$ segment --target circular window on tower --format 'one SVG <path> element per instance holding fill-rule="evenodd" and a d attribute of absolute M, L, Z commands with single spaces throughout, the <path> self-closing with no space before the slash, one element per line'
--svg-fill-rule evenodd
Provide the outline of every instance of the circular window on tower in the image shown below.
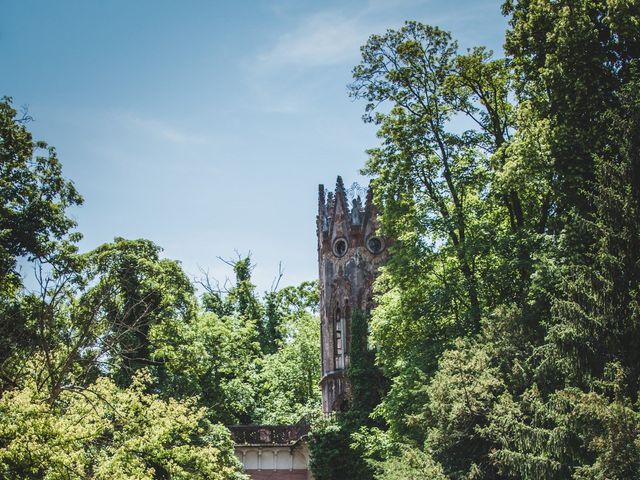
<path fill-rule="evenodd" d="M 383 240 L 379 237 L 375 236 L 371 237 L 369 237 L 366 243 L 367 248 L 371 253 L 375 254 L 379 254 L 383 250 L 384 246 Z"/>
<path fill-rule="evenodd" d="M 333 246 L 333 251 L 336 256 L 339 257 L 343 256 L 347 251 L 348 248 L 346 239 L 344 238 L 339 238 L 334 241 Z"/>

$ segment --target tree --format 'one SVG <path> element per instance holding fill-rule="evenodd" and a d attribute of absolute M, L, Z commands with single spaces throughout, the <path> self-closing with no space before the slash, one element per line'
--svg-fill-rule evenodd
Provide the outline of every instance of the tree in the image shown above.
<path fill-rule="evenodd" d="M 491 52 L 479 47 L 459 55 L 457 45 L 448 32 L 415 22 L 407 22 L 402 28 L 371 36 L 362 49 L 362 61 L 354 69 L 351 96 L 367 101 L 364 119 L 377 125 L 382 146 L 369 150 L 369 159 L 363 173 L 371 174 L 376 202 L 381 209 L 382 231 L 396 240 L 392 256 L 377 283 L 379 304 L 372 316 L 372 340 L 378 351 L 378 361 L 393 382 L 383 407 L 392 430 L 420 439 L 422 434 L 410 428 L 406 419 L 421 412 L 424 402 L 419 387 L 435 373 L 438 359 L 458 337 L 477 336 L 497 309 L 516 304 L 522 320 L 538 335 L 534 314 L 548 307 L 546 297 L 530 287 L 537 276 L 539 258 L 534 256 L 544 236 L 552 207 L 547 164 L 542 160 L 531 163 L 521 157 L 538 149 L 531 138 L 519 136 L 517 109 L 511 102 L 513 81 L 508 60 L 492 58 Z M 464 121 L 473 127 L 463 132 L 460 126 Z"/>
<path fill-rule="evenodd" d="M 36 385 L 42 391 L 46 391 L 52 403 L 64 389 L 80 387 L 105 374 L 112 376 L 121 385 L 127 385 L 134 371 L 144 366 L 152 368 L 159 383 L 163 381 L 163 359 L 155 353 L 161 343 L 168 340 L 161 338 L 170 323 L 190 322 L 195 313 L 195 302 L 192 286 L 176 262 L 158 258 L 159 248 L 150 241 L 117 239 L 114 243 L 104 245 L 86 254 L 65 253 L 64 269 L 61 262 L 53 272 L 40 262 L 36 262 L 36 275 L 39 291 L 20 295 L 20 311 L 27 321 L 33 341 L 29 349 L 18 353 L 6 362 L 7 371 L 14 377 L 12 386 L 20 386 L 24 380 L 23 367 L 30 356 L 35 355 L 43 360 L 34 370 L 37 379 Z"/>
<path fill-rule="evenodd" d="M 98 314 L 104 329 L 100 341 L 109 345 L 109 352 L 100 352 L 108 355 L 112 375 L 120 385 L 126 385 L 134 372 L 143 366 L 161 366 L 161 358 L 153 354 L 152 335 L 157 343 L 171 339 L 161 337 L 162 324 L 166 322 L 191 322 L 195 314 L 195 300 L 193 286 L 176 261 L 158 258 L 161 248 L 147 240 L 127 240 L 117 237 L 113 243 L 103 245 L 85 255 L 88 289 L 79 301 Z"/>
<path fill-rule="evenodd" d="M 17 257 L 27 256 L 32 259 L 52 260 L 56 250 L 57 242 L 63 240 L 76 225 L 74 221 L 66 215 L 66 209 L 71 206 L 82 204 L 82 198 L 75 189 L 73 183 L 62 177 L 62 169 L 54 148 L 41 141 L 34 142 L 25 125 L 31 119 L 25 114 L 20 119 L 11 103 L 11 98 L 5 96 L 0 102 L 0 232 L 0 278 L 5 289 L 9 281 L 15 281 L 15 266 Z M 71 238 L 78 239 L 77 233 Z"/>
<path fill-rule="evenodd" d="M 236 261 L 227 260 L 226 263 L 232 267 L 235 275 L 235 284 L 228 292 L 225 300 L 235 314 L 246 319 L 258 322 L 262 316 L 262 306 L 255 292 L 255 286 L 251 280 L 251 273 L 254 267 L 252 263 L 250 253 L 244 258 L 238 257 Z M 262 335 L 262 325 L 258 323 Z"/>
<path fill-rule="evenodd" d="M 275 353 L 283 340 L 285 340 L 288 320 L 307 312 L 318 313 L 319 295 L 317 282 L 306 281 L 297 286 L 293 286 L 277 289 L 278 282 L 274 283 L 271 291 L 265 293 L 264 300 L 264 315 L 262 321 L 263 340 L 262 341 L 264 353 Z M 281 271 L 279 277 L 283 276 Z"/>
<path fill-rule="evenodd" d="M 450 89 L 446 81 L 454 72 L 457 46 L 448 33 L 438 29 L 409 21 L 398 31 L 388 31 L 384 36 L 372 35 L 362 50 L 362 62 L 353 70 L 354 82 L 350 87 L 352 97 L 363 98 L 367 101 L 365 120 L 381 126 L 377 134 L 383 139 L 383 146 L 369 151 L 370 158 L 365 173 L 379 176 L 372 183 L 386 219 L 387 230 L 392 237 L 401 239 L 398 231 L 404 224 L 429 222 L 450 246 L 462 278 L 461 287 L 469 306 L 462 314 L 463 327 L 473 332 L 478 330 L 482 309 L 479 296 L 477 275 L 472 266 L 475 248 L 466 199 L 481 194 L 486 179 L 484 159 L 474 152 L 475 140 L 472 136 L 455 134 L 450 125 L 457 103 L 469 103 L 465 93 Z M 384 102 L 391 102 L 390 113 L 376 112 L 376 107 Z M 415 249 L 420 248 L 422 239 L 415 239 Z"/>
<path fill-rule="evenodd" d="M 261 395 L 257 412 L 260 423 L 271 424 L 291 424 L 306 420 L 318 414 L 321 405 L 319 385 L 321 372 L 320 357 L 320 329 L 318 317 L 304 309 L 288 315 L 281 326 L 282 340 L 278 342 L 275 352 L 264 357 L 260 374 Z M 292 291 L 295 287 L 288 287 L 282 290 Z M 300 291 L 306 284 L 295 289 Z"/>
<path fill-rule="evenodd" d="M 562 294 L 555 302 L 554 317 L 549 329 L 550 356 L 559 368 L 561 377 L 569 380 L 571 384 L 583 388 L 590 388 L 595 380 L 601 378 L 612 363 L 619 364 L 624 369 L 627 385 L 624 393 L 634 401 L 640 388 L 640 355 L 636 347 L 640 339 L 639 315 L 640 293 L 640 231 L 636 217 L 640 212 L 640 104 L 637 93 L 638 81 L 623 89 L 621 97 L 622 108 L 610 112 L 608 135 L 611 141 L 602 156 L 596 157 L 595 182 L 590 197 L 595 209 L 594 213 L 576 218 L 596 241 L 592 249 L 583 257 L 568 266 L 572 281 L 562 282 Z"/>
<path fill-rule="evenodd" d="M 376 480 L 446 480 L 447 478 L 444 473 L 442 467 L 435 462 L 431 457 L 418 449 L 412 448 L 409 446 L 403 446 L 401 452 L 381 465 L 381 471 L 375 476 Z"/>
<path fill-rule="evenodd" d="M 82 390 L 66 391 L 52 404 L 42 397 L 33 384 L 5 393 L 0 400 L 0 477 L 19 479 L 45 478 L 85 479 L 135 478 L 142 480 L 155 480 L 161 478 L 190 479 L 239 480 L 248 478 L 241 473 L 242 468 L 233 452 L 233 444 L 228 431 L 220 425 L 213 425 L 205 419 L 205 410 L 196 408 L 193 401 L 161 400 L 157 395 L 147 393 L 152 377 L 142 369 L 135 376 L 127 389 L 120 389 L 109 379 L 103 377 Z"/>
<path fill-rule="evenodd" d="M 304 282 L 300 285 L 277 289 L 277 284 L 260 300 L 255 293 L 250 276 L 251 266 L 249 256 L 236 262 L 230 262 L 238 272 L 233 286 L 226 291 L 206 276 L 199 283 L 206 289 L 202 297 L 204 311 L 191 323 L 175 321 L 163 323 L 163 327 L 153 330 L 158 333 L 156 358 L 162 358 L 167 368 L 165 391 L 170 395 L 181 397 L 198 396 L 202 405 L 208 408 L 211 419 L 229 424 L 238 423 L 296 423 L 305 416 L 315 414 L 319 408 L 320 342 L 317 318 L 312 312 L 317 311 L 318 293 L 316 282 Z M 259 313 L 263 317 L 251 318 Z"/>
<path fill-rule="evenodd" d="M 25 257 L 30 260 L 49 264 L 53 269 L 65 269 L 66 253 L 74 249 L 73 244 L 81 235 L 71 232 L 76 223 L 65 213 L 68 207 L 82 204 L 82 199 L 71 182 L 62 177 L 62 169 L 54 148 L 41 141 L 35 142 L 25 125 L 31 118 L 25 113 L 19 117 L 8 96 L 0 100 L 0 372 L 3 378 L 0 388 L 13 382 L 11 373 L 6 370 L 5 362 L 17 354 L 19 349 L 28 348 L 33 344 L 33 334 L 21 309 L 18 300 L 22 285 L 22 280 L 16 266 L 17 259 Z"/>
<path fill-rule="evenodd" d="M 500 141 L 500 128 L 475 84 L 494 66 L 478 49 L 458 58 L 448 73 L 447 88 L 436 90 L 440 107 L 478 117 L 476 133 L 490 143 L 486 177 L 478 202 L 468 203 L 466 223 L 492 229 L 492 239 L 471 252 L 479 273 L 485 262 L 494 264 L 476 276 L 482 315 L 479 329 L 468 339 L 452 341 L 461 331 L 452 328 L 440 301 L 466 290 L 452 288 L 457 265 L 445 255 L 444 238 L 430 247 L 424 239 L 443 232 L 422 205 L 415 172 L 421 136 L 410 136 L 428 116 L 415 93 L 428 84 L 419 70 L 417 40 L 394 31 L 373 39 L 363 48 L 370 70 L 355 70 L 381 94 L 369 101 L 394 101 L 391 110 L 377 114 L 383 146 L 374 153 L 369 172 L 377 174 L 385 226 L 399 239 L 396 255 L 377 285 L 383 294 L 373 316 L 372 330 L 379 361 L 393 378 L 392 390 L 378 409 L 390 423 L 390 441 L 420 447 L 425 469 L 434 466 L 449 478 L 636 478 L 639 467 L 637 400 L 639 383 L 637 342 L 638 268 L 638 137 L 638 8 L 633 2 L 575 1 L 505 1 L 504 11 L 511 15 L 505 69 L 504 91 L 518 99 L 517 107 L 502 110 L 514 120 Z M 392 456 L 382 463 L 382 475 L 413 474 Z M 455 102 L 465 90 L 477 112 Z M 440 63 L 424 62 L 433 74 Z M 450 190 L 445 205 L 456 206 Z M 507 84 L 514 78 L 515 91 Z"/>
<path fill-rule="evenodd" d="M 506 0 L 503 5 L 503 12 L 509 16 L 510 29 L 506 35 L 505 50 L 511 57 L 518 81 L 518 91 L 523 100 L 531 103 L 534 118 L 547 120 L 552 133 L 549 137 L 549 155 L 557 177 L 554 188 L 559 213 L 568 214 L 574 207 L 584 212 L 593 207 L 589 198 L 581 194 L 587 183 L 594 178 L 593 154 L 600 152 L 606 145 L 606 119 L 601 114 L 617 104 L 616 93 L 633 75 L 634 65 L 640 53 L 640 42 L 637 35 L 638 11 L 635 2 L 595 0 L 584 1 L 564 0 L 555 2 Z"/>
<path fill-rule="evenodd" d="M 210 312 L 205 312 L 198 315 L 193 322 L 187 324 L 177 321 L 166 323 L 154 333 L 154 357 L 162 358 L 166 371 L 166 380 L 163 386 L 164 394 L 178 398 L 187 398 L 197 396 L 201 405 L 207 408 L 208 416 L 211 420 L 227 424 L 252 423 L 255 419 L 255 411 L 259 398 L 259 374 L 261 355 L 255 322 L 231 316 L 220 317 Z"/>

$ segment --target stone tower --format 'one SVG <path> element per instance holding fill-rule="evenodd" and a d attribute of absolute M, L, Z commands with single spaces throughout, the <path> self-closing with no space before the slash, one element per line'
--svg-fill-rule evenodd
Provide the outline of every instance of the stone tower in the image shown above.
<path fill-rule="evenodd" d="M 359 196 L 349 202 L 342 179 L 338 176 L 335 191 L 326 194 L 323 185 L 319 185 L 319 208 L 317 220 L 321 330 L 322 375 L 321 383 L 323 411 L 327 413 L 343 410 L 348 407 L 349 389 L 345 374 L 349 364 L 351 315 L 356 309 L 369 314 L 372 307 L 372 284 L 378 269 L 387 259 L 387 241 L 376 233 L 378 226 L 376 209 L 372 202 L 372 193 L 369 189 L 364 207 Z"/>

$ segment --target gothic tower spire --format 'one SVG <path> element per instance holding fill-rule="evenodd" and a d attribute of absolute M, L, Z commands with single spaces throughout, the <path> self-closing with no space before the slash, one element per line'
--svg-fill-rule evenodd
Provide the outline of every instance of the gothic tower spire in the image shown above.
<path fill-rule="evenodd" d="M 377 233 L 378 227 L 377 212 L 369 189 L 364 207 L 359 196 L 349 199 L 342 178 L 338 175 L 334 194 L 330 192 L 325 196 L 324 185 L 319 185 L 319 202 L 317 223 L 320 294 L 322 373 L 321 380 L 323 411 L 327 413 L 346 408 L 349 400 L 349 387 L 345 373 L 349 363 L 351 318 L 354 310 L 369 312 L 371 308 L 371 288 L 379 267 L 388 259 L 387 241 Z"/>

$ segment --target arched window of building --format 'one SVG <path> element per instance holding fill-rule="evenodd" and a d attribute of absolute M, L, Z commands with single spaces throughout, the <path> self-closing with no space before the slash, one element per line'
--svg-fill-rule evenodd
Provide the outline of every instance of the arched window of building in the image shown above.
<path fill-rule="evenodd" d="M 342 355 L 343 353 L 343 344 L 342 346 L 343 338 L 341 309 L 337 307 L 335 312 L 334 325 L 334 347 L 335 369 L 340 369 L 344 368 Z"/>
<path fill-rule="evenodd" d="M 348 355 L 350 353 L 351 335 L 351 318 L 352 314 L 351 309 L 349 305 L 349 301 L 347 299 L 345 302 L 345 335 L 346 339 L 345 346 L 345 355 Z"/>

